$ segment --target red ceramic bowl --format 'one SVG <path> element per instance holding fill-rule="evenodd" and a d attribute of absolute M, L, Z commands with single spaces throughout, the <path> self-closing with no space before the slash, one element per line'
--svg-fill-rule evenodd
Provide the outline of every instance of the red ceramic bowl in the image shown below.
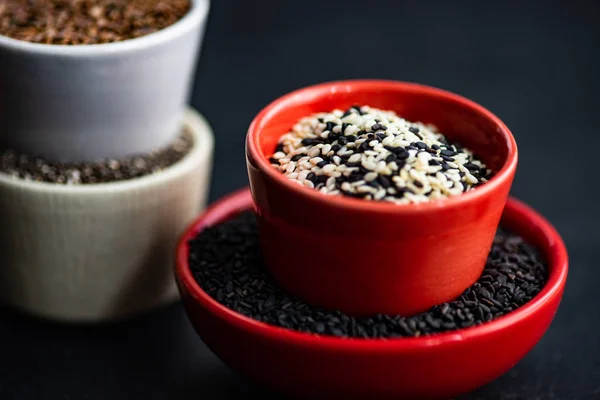
<path fill-rule="evenodd" d="M 546 220 L 530 208 L 515 200 L 509 200 L 503 216 L 503 225 L 522 236 L 542 252 L 549 263 L 549 277 L 546 286 L 532 301 L 512 313 L 480 326 L 428 337 L 389 339 L 344 339 L 299 333 L 252 320 L 221 305 L 202 290 L 191 275 L 188 263 L 188 241 L 205 227 L 216 224 L 252 207 L 250 192 L 244 190 L 225 198 L 208 209 L 183 235 L 177 252 L 176 277 L 184 305 L 190 320 L 203 341 L 228 366 L 261 384 L 284 394 L 307 398 L 386 398 L 428 399 L 448 398 L 470 391 L 489 382 L 509 370 L 537 343 L 549 326 L 558 308 L 567 277 L 567 256 L 565 247 L 559 235 Z"/>
<path fill-rule="evenodd" d="M 482 107 L 460 96 L 430 87 L 408 83 L 384 81 L 347 81 L 322 84 L 302 89 L 278 99 L 261 111 L 252 123 L 247 134 L 246 155 L 252 194 L 257 207 L 262 245 L 267 266 L 282 287 L 309 303 L 342 310 L 348 314 L 363 315 L 382 313 L 411 315 L 454 298 L 478 279 L 482 271 L 513 180 L 517 163 L 517 147 L 509 130 L 497 117 Z M 498 174 L 488 183 L 475 190 L 454 198 L 417 205 L 400 205 L 336 196 L 329 196 L 291 182 L 269 164 L 268 159 L 273 153 L 280 136 L 290 130 L 297 120 L 312 113 L 346 108 L 354 104 L 361 104 L 394 111 L 409 120 L 433 123 L 449 138 L 469 148 Z"/>

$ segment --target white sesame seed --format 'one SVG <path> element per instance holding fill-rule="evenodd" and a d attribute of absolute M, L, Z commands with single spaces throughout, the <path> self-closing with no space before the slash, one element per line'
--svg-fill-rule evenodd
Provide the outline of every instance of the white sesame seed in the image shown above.
<path fill-rule="evenodd" d="M 316 147 L 312 148 L 306 154 L 310 157 L 315 157 L 320 154 L 320 149 Z"/>
<path fill-rule="evenodd" d="M 386 190 L 382 188 L 380 188 L 376 193 L 374 196 L 374 197 L 375 200 L 379 200 L 383 198 L 386 194 Z"/>
<path fill-rule="evenodd" d="M 351 125 L 345 128 L 344 135 L 347 136 L 354 135 L 357 131 L 358 133 L 358 129 L 355 125 Z"/>
<path fill-rule="evenodd" d="M 302 182 L 303 181 L 304 181 L 309 173 L 307 170 L 302 170 L 298 175 L 297 179 Z"/>
<path fill-rule="evenodd" d="M 331 172 L 335 171 L 336 167 L 334 164 L 326 164 L 322 169 L 323 172 L 327 174 L 331 173 Z"/>
<path fill-rule="evenodd" d="M 348 162 L 355 163 L 353 162 L 357 162 L 361 160 L 362 156 L 360 153 L 356 153 L 349 157 Z"/>
<path fill-rule="evenodd" d="M 320 157 L 314 157 L 310 159 L 310 163 L 314 165 L 316 165 L 322 161 L 324 160 Z"/>
<path fill-rule="evenodd" d="M 378 175 L 376 172 L 370 172 L 364 175 L 364 179 L 367 183 L 368 182 L 372 181 L 376 179 Z"/>
<path fill-rule="evenodd" d="M 396 137 L 392 135 L 388 135 L 382 140 L 382 144 L 385 145 L 391 145 L 393 142 L 395 138 Z"/>
<path fill-rule="evenodd" d="M 375 168 L 376 172 L 382 173 L 380 172 L 387 168 L 385 167 L 387 166 L 385 161 L 384 160 L 378 161 Z"/>
<path fill-rule="evenodd" d="M 322 147 L 321 152 L 321 154 L 326 155 L 330 151 L 332 146 L 330 144 L 326 144 Z"/>
<path fill-rule="evenodd" d="M 370 186 L 359 186 L 355 188 L 358 193 L 374 193 L 378 190 Z"/>
<path fill-rule="evenodd" d="M 477 177 L 476 179 L 472 174 L 471 174 L 467 172 L 465 174 L 465 178 L 468 183 L 474 184 L 478 183 Z"/>
<path fill-rule="evenodd" d="M 361 160 L 361 165 L 365 168 L 369 170 L 374 170 L 377 166 L 375 163 L 370 161 L 366 159 L 362 159 L 364 160 Z"/>

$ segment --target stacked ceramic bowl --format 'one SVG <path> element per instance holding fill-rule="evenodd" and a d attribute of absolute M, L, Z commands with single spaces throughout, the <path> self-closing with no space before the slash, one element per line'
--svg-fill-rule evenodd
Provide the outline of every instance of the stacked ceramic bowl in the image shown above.
<path fill-rule="evenodd" d="M 259 383 L 287 395 L 309 398 L 450 398 L 483 385 L 507 371 L 532 348 L 548 328 L 562 296 L 567 272 L 566 252 L 561 239 L 549 223 L 531 209 L 508 196 L 517 164 L 516 142 L 507 127 L 491 112 L 463 97 L 434 88 L 410 83 L 366 80 L 328 83 L 302 89 L 274 101 L 259 113 L 248 130 L 246 151 L 250 188 L 217 202 L 192 225 L 179 244 L 177 275 L 186 310 L 200 337 L 225 363 Z M 447 144 L 431 147 L 417 140 L 410 144 L 398 139 L 398 152 L 390 144 L 395 139 L 382 121 L 372 120 L 361 134 L 351 125 L 371 109 L 391 110 L 407 120 L 435 126 L 451 141 L 472 150 L 494 174 L 477 188 L 452 197 L 423 202 L 399 204 L 336 194 L 352 191 L 352 182 L 372 181 L 373 167 L 367 158 L 385 145 L 394 152 L 377 170 L 390 174 L 403 158 L 408 162 L 430 161 L 436 172 L 446 160 L 461 178 L 481 168 L 459 169 L 452 157 L 461 151 Z M 545 263 L 539 290 L 525 304 L 502 305 L 520 283 L 531 289 L 536 277 L 510 271 L 508 263 L 524 259 L 521 255 L 491 253 L 505 265 L 483 277 L 499 225 L 536 247 Z M 214 246 L 202 253 L 202 241 L 219 241 L 217 227 L 253 211 L 261 263 L 255 258 L 228 260 L 214 257 Z M 260 274 L 229 277 L 251 262 L 264 264 L 270 287 L 263 297 L 255 293 L 265 287 Z M 336 182 L 335 168 L 345 162 L 361 176 Z M 346 149 L 347 142 L 367 156 L 360 168 Z M 235 246 L 235 224 L 227 229 L 228 246 Z M 246 245 L 227 251 L 237 257 L 248 251 Z M 381 186 L 373 185 L 360 193 L 377 193 Z M 374 327 L 375 321 L 384 327 L 362 331 L 357 325 Z M 405 187 L 401 176 L 394 181 L 398 190 Z M 504 267 L 508 275 L 491 284 Z M 223 276 L 230 281 L 221 288 L 216 282 Z M 279 304 L 271 314 L 262 312 L 273 304 Z M 512 241 L 506 251 L 517 251 Z M 448 310 L 455 306 L 456 314 L 450 317 Z M 239 229 L 246 236 L 253 228 Z M 329 312 L 332 318 L 316 321 Z M 385 190 L 390 181 L 379 180 Z M 322 114 L 340 110 L 334 117 Z M 295 168 L 304 162 L 306 172 Z M 393 336 L 383 329 L 397 329 Z M 214 260 L 224 260 L 220 268 Z M 484 306 L 473 310 L 478 301 Z"/>
<path fill-rule="evenodd" d="M 0 145 L 2 164 L 0 175 L 0 252 L 2 260 L 0 271 L 0 298 L 6 303 L 39 316 L 69 321 L 102 321 L 123 318 L 166 304 L 176 299 L 177 293 L 171 271 L 173 250 L 178 236 L 194 215 L 203 209 L 211 173 L 213 138 L 209 124 L 188 103 L 209 9 L 209 0 L 181 2 L 186 9 L 170 9 L 160 2 L 123 2 L 123 10 L 103 6 L 104 2 L 72 2 L 72 7 L 81 7 L 58 16 L 49 1 L 36 4 L 44 10 L 29 10 L 25 7 L 11 8 L 11 0 L 3 7 L 3 33 L 0 38 Z M 162 158 L 176 158 L 153 167 L 150 162 Z M 86 22 L 65 20 L 65 14 Z M 125 18 L 138 18 L 135 24 Z M 139 30 L 124 32 L 132 26 Z M 181 13 L 169 21 L 174 12 Z"/>

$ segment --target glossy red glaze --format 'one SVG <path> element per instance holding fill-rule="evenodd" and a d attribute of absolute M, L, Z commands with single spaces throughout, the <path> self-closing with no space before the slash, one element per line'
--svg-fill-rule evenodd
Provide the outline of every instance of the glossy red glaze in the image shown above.
<path fill-rule="evenodd" d="M 455 297 L 477 280 L 480 275 L 512 183 L 517 163 L 517 147 L 509 130 L 497 117 L 482 107 L 462 97 L 431 87 L 401 82 L 379 81 L 347 81 L 322 84 L 299 90 L 276 100 L 260 112 L 249 128 L 246 146 L 247 164 L 252 194 L 257 207 L 262 245 L 267 265 L 282 287 L 310 303 L 341 310 L 353 315 L 367 315 L 379 312 L 407 315 L 422 311 Z M 425 204 L 399 206 L 393 204 L 326 195 L 291 182 L 269 164 L 268 158 L 272 155 L 279 137 L 290 130 L 297 120 L 312 113 L 346 108 L 354 104 L 364 104 L 379 108 L 393 110 L 409 120 L 433 123 L 450 139 L 461 143 L 472 150 L 498 173 L 491 181 L 476 190 L 457 197 Z"/>
<path fill-rule="evenodd" d="M 211 206 L 183 235 L 178 248 L 176 264 L 176 278 L 189 319 L 204 342 L 226 365 L 265 386 L 285 394 L 306 398 L 425 399 L 444 399 L 470 391 L 493 380 L 507 371 L 532 349 L 548 328 L 560 303 L 567 277 L 567 254 L 562 239 L 550 224 L 532 209 L 515 200 L 509 200 L 503 215 L 503 225 L 519 234 L 542 251 L 549 264 L 549 277 L 545 288 L 530 302 L 516 311 L 484 325 L 429 337 L 382 340 L 350 339 L 323 337 L 291 331 L 252 320 L 221 305 L 206 294 L 193 279 L 188 263 L 189 241 L 205 227 L 217 224 L 253 206 L 249 190 L 241 190 Z"/>

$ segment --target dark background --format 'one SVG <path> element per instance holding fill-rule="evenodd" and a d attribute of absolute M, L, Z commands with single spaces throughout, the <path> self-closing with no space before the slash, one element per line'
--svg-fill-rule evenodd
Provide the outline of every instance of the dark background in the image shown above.
<path fill-rule="evenodd" d="M 441 87 L 477 101 L 503 119 L 516 136 L 521 159 L 512 193 L 541 211 L 562 233 L 569 251 L 571 268 L 565 296 L 553 325 L 537 347 L 508 374 L 464 399 L 600 399 L 600 272 L 596 260 L 598 238 L 598 168 L 600 93 L 600 1 L 470 1 L 281 1 L 213 0 L 192 103 L 208 118 L 216 133 L 216 157 L 211 200 L 245 185 L 244 136 L 251 119 L 266 103 L 291 90 L 318 82 L 351 78 L 381 78 L 412 81 Z M 194 333 L 179 304 L 129 322 L 103 327 L 66 327 L 41 322 L 4 310 L 0 311 L 0 399 L 70 399 L 224 399 L 267 394 L 231 372 L 211 354 Z"/>

